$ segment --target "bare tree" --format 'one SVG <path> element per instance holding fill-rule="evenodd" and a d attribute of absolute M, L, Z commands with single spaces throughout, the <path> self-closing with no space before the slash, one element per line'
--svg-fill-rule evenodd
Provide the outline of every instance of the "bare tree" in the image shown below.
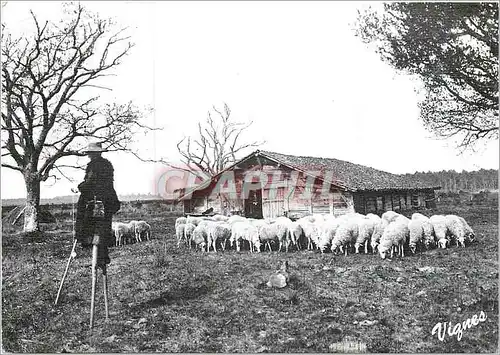
<path fill-rule="evenodd" d="M 201 176 L 205 177 L 205 175 L 213 176 L 231 164 L 236 162 L 238 154 L 246 149 L 261 146 L 264 142 L 255 141 L 248 143 L 241 143 L 242 134 L 251 126 L 252 122 L 245 123 L 232 121 L 231 116 L 231 110 L 225 102 L 223 111 L 219 110 L 213 105 L 213 109 L 215 116 L 209 111 L 205 122 L 198 123 L 198 131 L 196 137 L 189 136 L 184 138 L 178 142 L 177 147 L 180 154 L 182 162 L 187 166 L 189 170 L 199 172 Z"/>
<path fill-rule="evenodd" d="M 24 177 L 27 195 L 24 230 L 30 232 L 39 230 L 38 215 L 40 199 L 40 183 L 65 168 L 72 167 L 61 163 L 66 157 L 83 155 L 82 150 L 90 139 L 102 143 L 104 148 L 110 151 L 131 151 L 127 148 L 135 133 L 147 131 L 153 129 L 141 124 L 142 112 L 132 104 L 100 103 L 99 96 L 96 92 L 104 89 L 99 79 L 112 74 L 112 69 L 119 65 L 133 45 L 124 34 L 124 29 L 115 30 L 111 19 L 102 19 L 79 5 L 69 5 L 65 9 L 68 18 L 57 24 L 50 22 L 40 23 L 31 11 L 35 32 L 26 36 L 15 38 L 6 31 L 2 36 L 2 167 L 19 171 Z"/>

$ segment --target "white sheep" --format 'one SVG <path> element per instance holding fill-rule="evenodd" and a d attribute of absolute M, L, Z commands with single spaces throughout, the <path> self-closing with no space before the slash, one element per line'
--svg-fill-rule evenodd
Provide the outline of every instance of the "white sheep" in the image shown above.
<path fill-rule="evenodd" d="M 260 249 L 260 242 L 258 229 L 249 222 L 247 221 L 237 221 L 232 224 L 231 229 L 231 244 L 236 246 L 237 251 L 241 251 L 240 250 L 241 241 L 244 240 L 248 241 L 250 246 L 250 250 L 252 253 L 255 247 L 259 253 Z"/>
<path fill-rule="evenodd" d="M 190 223 L 196 226 L 200 223 L 203 219 L 199 217 L 188 216 L 186 220 L 186 223 Z"/>
<path fill-rule="evenodd" d="M 231 236 L 231 227 L 228 223 L 224 222 L 221 222 L 216 225 L 214 233 L 215 233 L 216 239 L 220 241 L 221 245 L 223 251 L 225 251 L 227 243 L 229 240 Z"/>
<path fill-rule="evenodd" d="M 325 221 L 325 217 L 323 215 L 319 214 L 314 214 L 312 215 L 313 219 L 313 223 L 317 224 L 321 224 Z"/>
<path fill-rule="evenodd" d="M 387 224 L 384 219 L 383 221 L 379 216 L 375 214 L 370 213 L 365 216 L 374 222 L 374 227 L 373 232 L 370 239 L 370 245 L 372 249 L 372 252 L 375 253 L 379 244 L 384 229 Z"/>
<path fill-rule="evenodd" d="M 125 243 L 124 242 L 127 237 L 131 237 L 133 233 L 130 229 L 129 224 L 127 224 L 119 222 L 113 222 L 112 225 L 112 229 L 114 233 L 115 237 L 115 245 L 117 246 L 121 246 Z"/>
<path fill-rule="evenodd" d="M 230 244 L 232 247 L 236 247 L 236 251 L 240 251 L 240 247 L 242 239 L 242 234 L 244 233 L 240 232 L 249 224 L 246 220 L 237 220 L 229 218 L 228 224 L 231 226 L 231 231 Z M 233 217 L 237 217 L 235 216 L 230 216 Z"/>
<path fill-rule="evenodd" d="M 259 232 L 256 226 L 250 225 L 250 227 L 246 229 L 246 231 L 243 236 L 243 239 L 248 241 L 250 247 L 250 251 L 253 252 L 255 248 L 255 252 L 260 252 L 261 244 L 259 237 Z"/>
<path fill-rule="evenodd" d="M 246 221 L 246 218 L 242 216 L 237 215 L 233 215 L 228 218 L 227 223 L 229 223 L 231 225 L 236 222 Z"/>
<path fill-rule="evenodd" d="M 151 238 L 151 226 L 145 221 L 140 220 L 142 221 L 138 221 L 135 225 L 135 231 L 136 239 L 137 239 L 142 242 L 143 240 L 143 236 L 148 242 Z"/>
<path fill-rule="evenodd" d="M 292 221 L 287 217 L 279 216 L 281 217 L 276 218 L 275 222 L 274 222 L 277 238 L 278 238 L 279 248 L 278 250 L 281 251 L 282 250 L 282 246 L 285 245 L 285 249 L 288 253 L 288 249 L 290 242 L 291 244 L 291 240 L 288 239 L 289 235 L 288 231 L 289 231 Z"/>
<path fill-rule="evenodd" d="M 300 244 L 299 242 L 301 237 L 303 233 L 303 229 L 302 228 L 298 222 L 291 222 L 288 226 L 288 239 L 290 240 L 291 244 L 295 246 L 299 251 L 300 249 Z"/>
<path fill-rule="evenodd" d="M 196 226 L 192 234 L 192 240 L 194 243 L 196 247 L 200 247 L 202 251 L 205 251 L 206 246 L 208 250 L 207 241 L 207 234 L 206 227 L 203 225 L 199 225 L 197 226 Z"/>
<path fill-rule="evenodd" d="M 432 215 L 429 220 L 434 230 L 436 243 L 441 248 L 446 248 L 449 243 L 447 236 L 449 232 L 448 233 L 447 221 L 446 216 L 442 215 Z"/>
<path fill-rule="evenodd" d="M 475 238 L 475 234 L 473 230 L 469 225 L 464 218 L 459 216 L 459 218 L 463 224 L 466 235 L 466 239 L 469 243 L 473 242 Z"/>
<path fill-rule="evenodd" d="M 271 223 L 267 220 L 262 219 L 258 219 L 248 218 L 247 221 L 258 228 L 259 229 L 263 226 L 268 225 Z"/>
<path fill-rule="evenodd" d="M 434 245 L 434 229 L 432 224 L 430 221 L 429 217 L 419 213 L 414 213 L 411 218 L 413 220 L 418 220 L 422 221 L 423 235 L 423 243 L 426 249 L 428 249 L 432 246 Z"/>
<path fill-rule="evenodd" d="M 455 241 L 457 246 L 465 247 L 466 232 L 465 227 L 462 221 L 458 216 L 454 215 L 446 215 L 446 225 L 451 238 Z"/>
<path fill-rule="evenodd" d="M 208 252 L 210 251 L 210 247 L 214 245 L 216 241 L 216 238 L 213 232 L 213 230 L 217 222 L 216 222 L 212 220 L 203 219 L 198 225 L 197 227 L 203 228 L 206 234 L 205 236 L 206 240 L 206 251 Z M 216 248 L 214 248 L 214 251 L 216 251 Z"/>
<path fill-rule="evenodd" d="M 301 226 L 308 243 L 307 249 L 309 250 L 313 250 L 315 248 L 319 245 L 319 240 L 322 233 L 322 227 L 314 223 L 307 223 L 301 222 Z"/>
<path fill-rule="evenodd" d="M 218 239 L 221 243 L 223 251 L 225 251 L 225 246 L 231 235 L 231 229 L 229 224 L 222 222 L 210 221 L 205 223 L 200 223 L 198 226 L 204 227 L 207 233 L 207 251 L 211 251 L 210 250 L 211 245 L 215 252 L 217 251 L 216 246 Z"/>
<path fill-rule="evenodd" d="M 187 242 L 185 239 L 185 230 L 186 224 L 184 223 L 180 223 L 182 224 L 179 224 L 175 227 L 176 231 L 177 243 L 177 247 L 179 248 L 181 243 L 183 240 Z"/>
<path fill-rule="evenodd" d="M 277 242 L 278 240 L 276 230 L 276 225 L 267 223 L 266 224 L 262 224 L 258 229 L 259 234 L 259 238 L 261 242 L 262 243 L 269 248 L 269 251 L 272 251 L 271 244 L 271 242 Z M 265 252 L 265 247 L 264 250 Z"/>
<path fill-rule="evenodd" d="M 336 219 L 336 217 L 332 214 L 327 214 L 323 215 L 324 222 L 328 222 L 335 221 Z"/>
<path fill-rule="evenodd" d="M 314 218 L 311 216 L 305 216 L 300 218 L 295 222 L 299 223 L 304 229 L 304 225 L 315 222 L 314 221 Z"/>
<path fill-rule="evenodd" d="M 355 243 L 357 239 L 359 232 L 359 217 L 354 215 L 349 215 L 341 219 L 331 244 L 331 251 L 336 253 L 338 249 L 347 256 L 349 247 Z"/>
<path fill-rule="evenodd" d="M 423 244 L 424 244 L 424 230 L 423 225 L 425 221 L 426 220 L 420 219 L 413 219 L 413 216 L 412 218 L 408 224 L 408 227 L 410 235 L 409 245 L 410 251 L 414 254 L 416 253 L 417 247 L 418 245 Z"/>
<path fill-rule="evenodd" d="M 176 219 L 175 223 L 175 227 L 176 227 L 181 224 L 185 224 L 187 222 L 187 218 L 185 217 L 180 217 Z"/>
<path fill-rule="evenodd" d="M 420 219 L 425 220 L 429 218 L 429 217 L 426 216 L 420 213 L 416 213 L 418 212 L 414 213 L 413 213 L 411 217 L 412 220 Z"/>
<path fill-rule="evenodd" d="M 385 224 L 390 224 L 392 222 L 401 215 L 399 213 L 392 211 L 387 211 L 382 214 L 381 219 L 385 221 L 387 223 Z"/>
<path fill-rule="evenodd" d="M 302 217 L 296 222 L 302 223 L 300 222 L 307 223 L 313 223 L 317 220 L 316 219 L 315 215 L 307 215 Z"/>
<path fill-rule="evenodd" d="M 191 244 L 192 240 L 193 233 L 196 227 L 196 225 L 192 223 L 190 221 L 185 224 L 184 235 L 185 233 L 185 239 L 187 243 L 189 248 L 191 248 L 192 242 Z"/>
<path fill-rule="evenodd" d="M 318 247 L 321 253 L 325 253 L 324 252 L 328 246 L 330 246 L 340 222 L 339 218 L 334 220 L 329 220 L 324 223 L 318 243 Z"/>
<path fill-rule="evenodd" d="M 132 236 L 134 237 L 136 242 L 140 242 L 139 237 L 135 231 L 136 230 L 136 226 L 138 222 L 137 220 L 133 220 L 128 223 L 128 227 L 130 231 Z"/>
<path fill-rule="evenodd" d="M 212 220 L 217 221 L 226 222 L 230 219 L 228 218 L 230 217 L 222 215 L 218 214 L 217 214 L 212 217 Z"/>
<path fill-rule="evenodd" d="M 376 223 L 373 218 L 365 217 L 363 218 L 357 218 L 358 224 L 359 229 L 355 244 L 354 243 L 356 253 L 359 253 L 360 246 L 364 245 L 365 253 L 366 255 L 368 252 L 368 246 L 369 240 L 371 243 L 371 238 L 373 234 L 375 229 Z"/>
<path fill-rule="evenodd" d="M 409 219 L 401 215 L 400 215 L 391 222 L 385 228 L 378 247 L 379 253 L 382 259 L 385 259 L 390 249 L 392 259 L 394 252 L 394 248 L 398 248 L 400 257 L 404 257 L 404 245 L 409 238 L 409 230 L 408 225 L 410 221 Z"/>

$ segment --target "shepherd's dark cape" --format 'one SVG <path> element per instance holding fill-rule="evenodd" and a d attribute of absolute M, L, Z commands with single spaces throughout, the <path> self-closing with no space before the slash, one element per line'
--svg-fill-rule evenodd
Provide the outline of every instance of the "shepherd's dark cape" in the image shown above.
<path fill-rule="evenodd" d="M 120 208 L 120 203 L 113 186 L 114 178 L 114 170 L 112 164 L 107 160 L 101 157 L 90 161 L 87 166 L 84 180 L 78 187 L 81 193 L 77 205 L 77 209 L 75 229 L 75 237 L 83 244 L 90 244 L 94 235 L 98 235 L 104 238 L 104 243 L 108 245 L 113 245 L 114 241 L 111 226 L 113 214 L 117 212 Z M 89 202 L 95 199 L 104 202 L 105 217 L 97 219 L 92 217 L 92 209 L 86 208 Z"/>

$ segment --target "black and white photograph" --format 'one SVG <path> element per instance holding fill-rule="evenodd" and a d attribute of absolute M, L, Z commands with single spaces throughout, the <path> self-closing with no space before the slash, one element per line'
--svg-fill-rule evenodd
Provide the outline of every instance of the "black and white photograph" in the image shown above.
<path fill-rule="evenodd" d="M 499 2 L 262 1 L 9 1 L 1 1 L 1 164 L 2 248 L 1 353 L 423 353 L 498 353 L 499 287 L 498 171 L 499 165 Z"/>

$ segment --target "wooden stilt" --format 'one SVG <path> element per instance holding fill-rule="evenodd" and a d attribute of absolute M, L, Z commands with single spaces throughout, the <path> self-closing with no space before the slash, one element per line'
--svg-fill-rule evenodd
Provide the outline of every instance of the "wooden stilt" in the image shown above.
<path fill-rule="evenodd" d="M 68 259 L 67 263 L 63 276 L 61 280 L 60 286 L 56 297 L 55 304 L 56 305 L 57 305 L 64 282 L 70 265 L 71 261 L 73 258 L 73 253 L 74 253 L 77 242 L 76 238 L 74 241 L 74 243 L 72 249 L 72 250 Z"/>
<path fill-rule="evenodd" d="M 90 322 L 90 327 L 92 330 L 93 326 L 94 317 L 95 303 L 95 293 L 97 274 L 97 261 L 98 249 L 98 245 L 93 245 L 92 256 L 92 280 L 91 301 Z"/>
<path fill-rule="evenodd" d="M 105 308 L 105 317 L 107 321 L 109 317 L 108 304 L 108 294 L 107 275 L 107 271 L 106 264 L 102 265 L 103 285 L 104 298 Z"/>

